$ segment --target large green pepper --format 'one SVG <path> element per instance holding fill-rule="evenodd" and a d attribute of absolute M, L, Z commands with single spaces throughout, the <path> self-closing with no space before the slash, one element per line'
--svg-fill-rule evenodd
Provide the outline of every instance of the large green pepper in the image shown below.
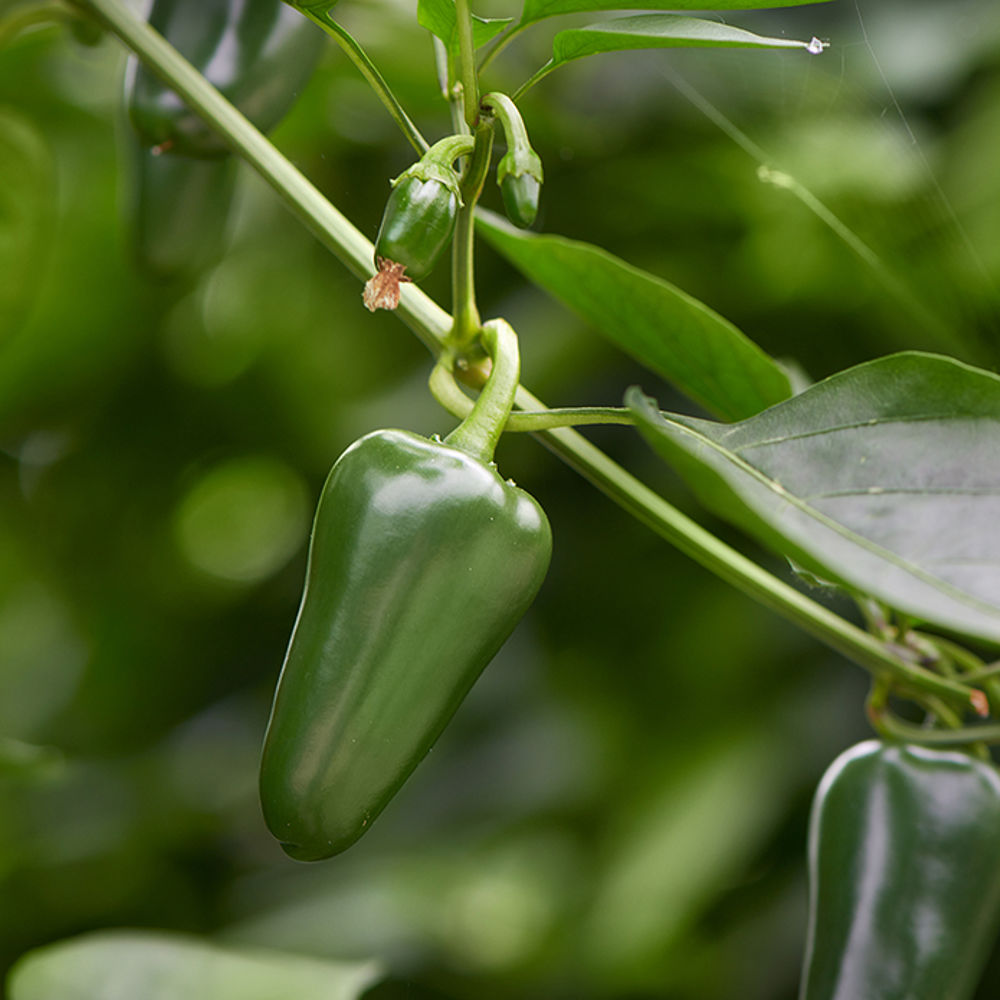
<path fill-rule="evenodd" d="M 968 1000 L 973 994 L 1000 919 L 1000 777 L 993 766 L 958 752 L 888 744 L 872 740 L 842 753 L 824 776 L 813 807 L 809 845 L 811 893 L 809 927 L 801 1000 Z"/>
<path fill-rule="evenodd" d="M 313 71 L 324 43 L 324 35 L 304 17 L 279 0 L 155 0 L 148 22 L 213 84 L 218 90 L 261 130 L 267 132 L 280 121 Z M 210 127 L 155 75 L 134 62 L 130 71 L 128 108 L 132 124 L 146 143 L 191 157 L 210 157 L 226 155 L 228 147 Z"/>
<path fill-rule="evenodd" d="M 550 529 L 543 511 L 529 495 L 502 478 L 489 460 L 493 445 L 468 433 L 472 416 L 444 442 L 397 430 L 378 431 L 360 439 L 340 455 L 323 488 L 312 531 L 305 589 L 280 678 L 263 751 L 260 786 L 265 822 L 289 855 L 299 860 L 318 860 L 340 852 L 359 838 L 426 754 L 486 664 L 492 659 L 533 600 L 547 569 L 551 547 Z M 488 408 L 491 384 L 479 399 Z"/>

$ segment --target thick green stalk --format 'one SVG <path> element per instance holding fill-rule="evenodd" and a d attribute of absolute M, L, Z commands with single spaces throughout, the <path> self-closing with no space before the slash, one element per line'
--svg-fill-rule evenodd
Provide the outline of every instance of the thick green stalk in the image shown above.
<path fill-rule="evenodd" d="M 469 0 L 455 0 L 456 26 L 459 50 L 459 74 L 462 87 L 462 94 L 465 122 L 471 130 L 475 130 L 479 117 L 479 101 L 478 78 L 475 61 L 472 19 Z"/>
<path fill-rule="evenodd" d="M 461 184 L 462 203 L 458 211 L 452 249 L 452 269 L 453 323 L 450 340 L 459 350 L 469 346 L 479 334 L 481 322 L 476 302 L 474 260 L 475 226 L 474 212 L 490 166 L 493 138 L 492 124 L 484 122 L 477 127 L 475 134 L 475 146 Z"/>
<path fill-rule="evenodd" d="M 878 676 L 883 673 L 964 707 L 970 706 L 973 694 L 982 694 L 902 660 L 877 639 L 770 574 L 692 521 L 571 429 L 551 429 L 538 434 L 543 443 L 626 510 L 712 572 Z M 155 32 L 131 12 L 121 0 L 78 0 L 79 6 L 92 13 L 174 89 L 277 191 L 288 206 L 358 278 L 364 280 L 370 273 L 373 247 L 290 162 Z M 435 354 L 440 353 L 451 329 L 451 318 L 416 286 L 406 285 L 397 312 Z M 519 388 L 514 404 L 522 409 L 545 410 L 544 405 L 525 389 Z"/>

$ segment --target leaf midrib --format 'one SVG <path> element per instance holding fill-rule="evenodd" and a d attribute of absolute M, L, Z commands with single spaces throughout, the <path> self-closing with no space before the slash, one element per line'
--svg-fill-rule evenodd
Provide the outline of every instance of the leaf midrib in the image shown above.
<path fill-rule="evenodd" d="M 819 511 L 785 489 L 778 480 L 773 480 L 741 457 L 705 435 L 682 423 L 663 417 L 664 421 L 706 445 L 717 453 L 725 460 L 758 481 L 774 494 L 790 503 L 804 514 L 867 551 L 881 558 L 926 584 L 951 596 L 960 603 L 974 610 L 980 610 L 992 618 L 1000 619 L 1000 611 L 993 606 L 959 589 L 948 581 L 927 573 L 918 566 L 850 529 Z"/>

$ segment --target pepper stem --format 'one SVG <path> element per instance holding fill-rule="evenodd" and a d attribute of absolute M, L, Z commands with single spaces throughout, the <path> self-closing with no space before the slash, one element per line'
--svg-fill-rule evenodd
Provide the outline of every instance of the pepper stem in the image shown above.
<path fill-rule="evenodd" d="M 421 162 L 432 163 L 451 168 L 455 160 L 473 153 L 475 142 L 473 136 L 466 134 L 455 134 L 439 140 L 429 147 L 421 158 Z"/>
<path fill-rule="evenodd" d="M 489 169 L 492 151 L 493 131 L 492 124 L 481 122 L 475 132 L 475 145 L 461 184 L 461 202 L 458 213 L 452 249 L 452 270 L 453 322 L 449 340 L 461 349 L 468 345 L 479 332 L 481 323 L 476 303 L 474 274 L 475 208 Z"/>
<path fill-rule="evenodd" d="M 445 443 L 468 453 L 486 464 L 492 461 L 495 449 L 511 411 L 520 376 L 520 364 L 517 337 L 512 327 L 503 319 L 494 319 L 483 325 L 482 341 L 492 361 L 492 367 L 485 385 L 468 416 L 445 439 Z"/>

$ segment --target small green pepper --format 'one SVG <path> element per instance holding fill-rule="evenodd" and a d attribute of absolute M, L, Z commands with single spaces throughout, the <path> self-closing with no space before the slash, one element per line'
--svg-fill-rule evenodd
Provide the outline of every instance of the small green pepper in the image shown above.
<path fill-rule="evenodd" d="M 529 228 L 536 219 L 539 205 L 540 183 L 536 177 L 529 173 L 514 174 L 506 173 L 500 183 L 501 193 L 506 213 L 509 219 L 520 228 Z"/>
<path fill-rule="evenodd" d="M 523 121 L 514 103 L 508 96 L 501 93 L 489 93 L 482 100 L 483 107 L 501 122 L 509 149 L 497 165 L 497 179 L 507 216 L 519 228 L 529 228 L 535 221 L 538 212 L 541 186 L 543 182 L 543 170 L 541 160 L 531 147 Z"/>
<path fill-rule="evenodd" d="M 384 260 L 402 267 L 405 279 L 418 280 L 430 273 L 452 236 L 461 199 L 459 177 L 452 166 L 455 160 L 471 152 L 475 142 L 471 136 L 459 134 L 446 137 L 429 148 L 419 160 L 391 182 L 392 190 L 386 204 L 376 241 L 374 254 L 376 267 L 381 268 Z"/>
<path fill-rule="evenodd" d="M 316 861 L 347 849 L 366 830 L 426 754 L 475 681 L 531 604 L 550 562 L 551 536 L 547 519 L 535 500 L 499 475 L 489 458 L 511 402 L 495 407 L 498 384 L 511 396 L 517 383 L 516 367 L 495 358 L 493 371 L 472 415 L 443 443 L 400 430 L 380 430 L 357 441 L 338 458 L 323 488 L 313 527 L 304 592 L 279 682 L 263 750 L 260 790 L 266 824 L 291 858 Z M 484 439 L 475 428 L 492 406 L 492 429 Z"/>
<path fill-rule="evenodd" d="M 810 915 L 801 1000 L 967 1000 L 972 997 L 1000 919 L 1000 777 L 994 767 L 958 752 L 888 744 L 872 740 L 848 750 L 833 763 L 821 782 L 813 808 L 809 835 Z"/>
<path fill-rule="evenodd" d="M 471 152 L 475 144 L 472 136 L 460 134 L 447 137 L 434 144 L 419 160 L 391 182 L 392 190 L 386 204 L 374 248 L 375 275 L 364 285 L 363 302 L 369 310 L 397 308 L 400 297 L 400 284 L 426 277 L 432 270 L 450 241 L 455 228 L 458 211 L 462 203 L 459 177 L 452 165 L 456 159 Z"/>
<path fill-rule="evenodd" d="M 169 42 L 231 102 L 262 131 L 269 131 L 281 120 L 312 73 L 324 44 L 324 36 L 306 18 L 279 0 L 154 0 L 148 23 Z M 213 157 L 225 155 L 229 148 L 212 129 L 154 74 L 133 61 L 130 67 L 128 109 L 133 126 L 147 144 L 192 157 Z"/>
<path fill-rule="evenodd" d="M 448 244 L 454 231 L 459 204 L 458 184 L 449 184 L 443 179 L 404 175 L 394 185 L 387 201 L 375 245 L 376 264 L 381 267 L 381 261 L 391 261 L 402 267 L 406 278 L 417 281 L 430 273 Z"/>

